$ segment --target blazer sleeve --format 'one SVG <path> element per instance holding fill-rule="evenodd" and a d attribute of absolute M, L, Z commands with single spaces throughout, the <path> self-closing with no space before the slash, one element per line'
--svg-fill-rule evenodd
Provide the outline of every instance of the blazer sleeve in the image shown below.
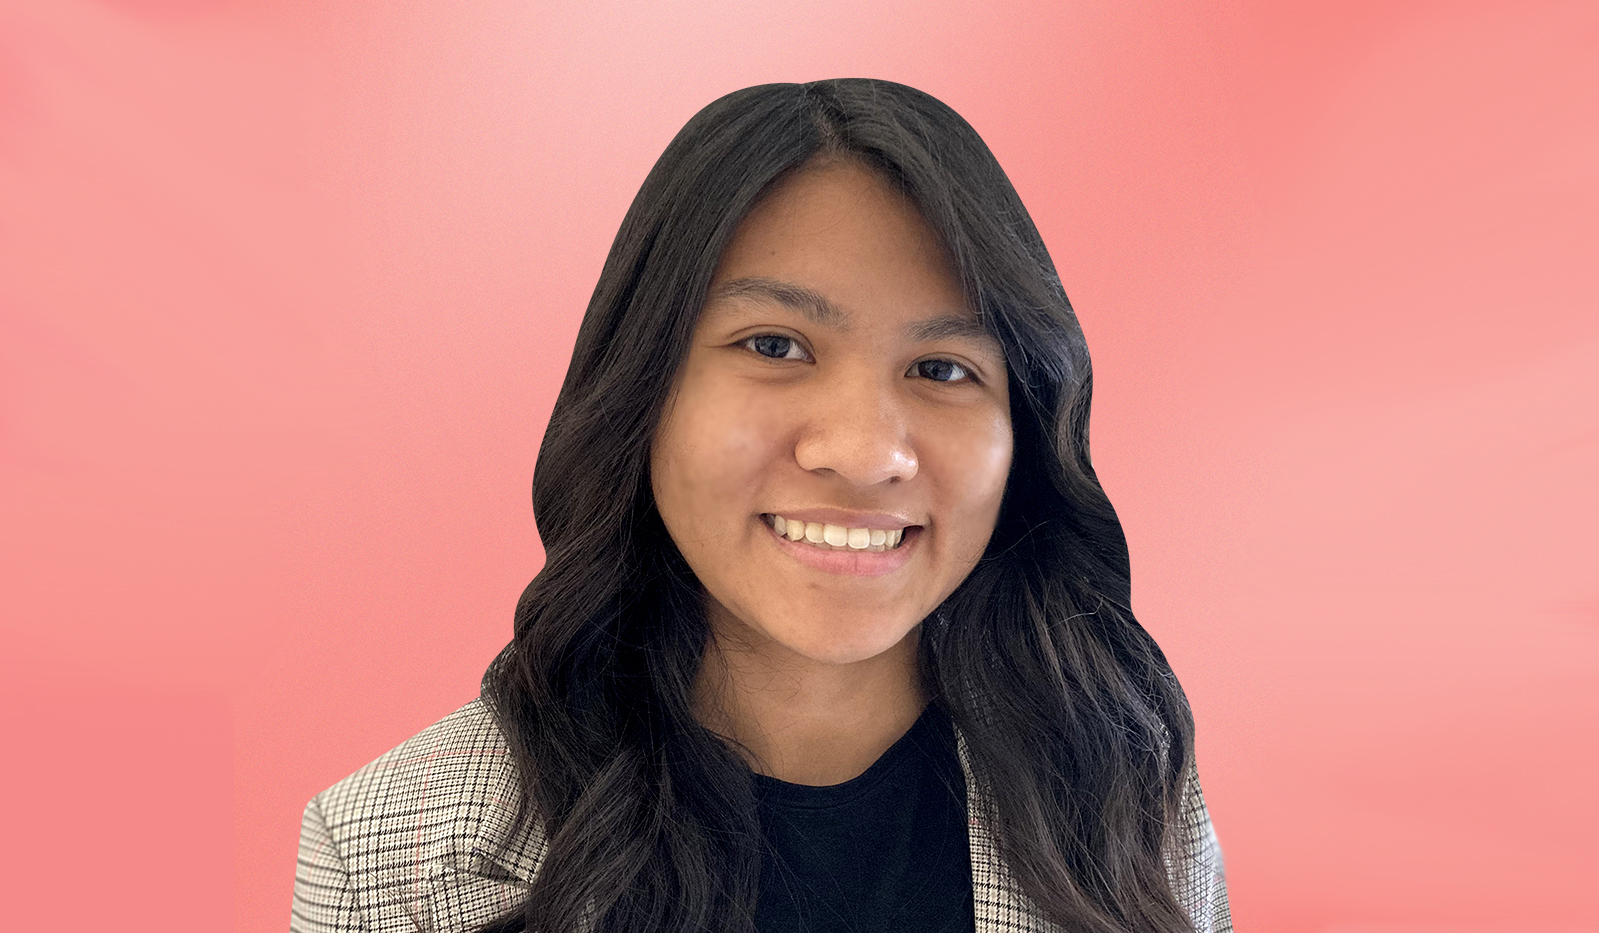
<path fill-rule="evenodd" d="M 364 933 L 365 926 L 356 904 L 355 895 L 342 857 L 327 827 L 318 798 L 313 798 L 304 811 L 292 903 L 290 933 Z"/>
<path fill-rule="evenodd" d="M 1196 771 L 1191 765 L 1185 783 L 1181 809 L 1182 824 L 1172 877 L 1176 895 L 1189 913 L 1197 933 L 1232 933 L 1233 928 L 1228 899 L 1221 851 L 1205 803 Z"/>

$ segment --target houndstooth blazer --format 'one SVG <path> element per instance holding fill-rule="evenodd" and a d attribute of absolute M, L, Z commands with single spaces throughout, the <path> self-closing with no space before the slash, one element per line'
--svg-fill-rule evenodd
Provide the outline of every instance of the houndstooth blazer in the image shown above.
<path fill-rule="evenodd" d="M 478 698 L 312 799 L 304 813 L 290 925 L 291 933 L 467 933 L 518 906 L 543 855 L 545 842 L 535 825 L 514 832 L 514 816 L 521 793 L 504 738 L 483 701 Z M 977 933 L 1052 933 L 1056 930 L 1010 880 L 986 828 L 985 798 L 972 776 L 961 741 L 961 761 L 967 777 L 969 829 Z M 1183 811 L 1192 845 L 1167 862 L 1176 892 L 1192 916 L 1197 933 L 1232 933 L 1219 851 L 1196 779 L 1191 773 Z"/>

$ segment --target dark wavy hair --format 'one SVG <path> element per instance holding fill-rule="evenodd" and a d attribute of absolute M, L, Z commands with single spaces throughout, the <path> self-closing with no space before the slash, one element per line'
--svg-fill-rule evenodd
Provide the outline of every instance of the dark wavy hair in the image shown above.
<path fill-rule="evenodd" d="M 691 714 L 691 691 L 709 640 L 702 588 L 668 535 L 652 499 L 650 447 L 721 253 L 746 214 L 773 185 L 819 157 L 855 158 L 907 194 L 942 238 L 972 308 L 1005 349 L 1015 452 L 996 530 L 978 566 L 920 629 L 919 660 L 923 685 L 960 730 L 1000 856 L 1015 882 L 1045 916 L 1071 931 L 1174 933 L 1192 929 L 1166 875 L 1193 738 L 1192 713 L 1166 659 L 1132 614 L 1126 538 L 1088 458 L 1091 367 L 1084 337 L 1039 234 L 1000 166 L 975 131 L 955 112 L 926 93 L 880 80 L 846 79 L 752 87 L 723 97 L 697 113 L 671 142 L 642 185 L 620 228 L 586 312 L 537 460 L 532 497 L 547 562 L 518 602 L 513 640 L 490 665 L 482 684 L 523 782 L 522 820 L 539 821 L 549 846 L 523 906 L 487 930 L 562 933 L 588 928 L 629 933 L 751 930 L 762 854 L 751 771 L 743 759 Z"/>

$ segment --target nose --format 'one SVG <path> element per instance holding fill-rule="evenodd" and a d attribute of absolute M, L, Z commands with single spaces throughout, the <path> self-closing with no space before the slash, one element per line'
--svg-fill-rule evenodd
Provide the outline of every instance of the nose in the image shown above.
<path fill-rule="evenodd" d="M 908 433 L 908 421 L 903 398 L 879 379 L 864 376 L 859 378 L 828 380 L 803 401 L 808 409 L 795 448 L 795 458 L 800 467 L 810 472 L 834 474 L 854 485 L 869 486 L 912 479 L 920 467 Z"/>

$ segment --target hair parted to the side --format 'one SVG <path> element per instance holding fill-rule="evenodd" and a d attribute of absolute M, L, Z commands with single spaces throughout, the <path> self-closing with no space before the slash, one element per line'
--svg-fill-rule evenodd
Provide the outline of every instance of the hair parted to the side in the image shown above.
<path fill-rule="evenodd" d="M 1071 931 L 1169 933 L 1192 930 L 1165 873 L 1194 736 L 1191 714 L 1169 664 L 1130 610 L 1129 562 L 1122 528 L 1089 463 L 1088 436 L 1091 378 L 1087 346 L 1044 244 L 1008 179 L 977 133 L 956 112 L 925 93 L 886 81 L 850 79 L 750 87 L 717 100 L 692 118 L 658 160 L 626 214 L 588 308 L 536 462 L 533 504 L 547 562 L 518 603 L 514 639 L 489 667 L 483 686 L 523 778 L 524 818 L 542 823 L 549 846 L 523 908 L 487 929 L 499 931 L 736 931 L 752 929 L 761 853 L 751 774 L 743 759 L 694 719 L 690 695 L 709 637 L 701 587 L 672 542 L 654 506 L 648 470 L 652 440 L 722 250 L 750 209 L 773 184 L 822 154 L 859 159 L 906 192 L 941 236 L 973 308 L 1004 348 L 1010 383 L 1015 455 L 998 524 L 984 558 L 920 634 L 922 682 L 961 731 L 972 771 L 988 792 L 988 820 L 1009 873 L 1045 916 Z"/>

